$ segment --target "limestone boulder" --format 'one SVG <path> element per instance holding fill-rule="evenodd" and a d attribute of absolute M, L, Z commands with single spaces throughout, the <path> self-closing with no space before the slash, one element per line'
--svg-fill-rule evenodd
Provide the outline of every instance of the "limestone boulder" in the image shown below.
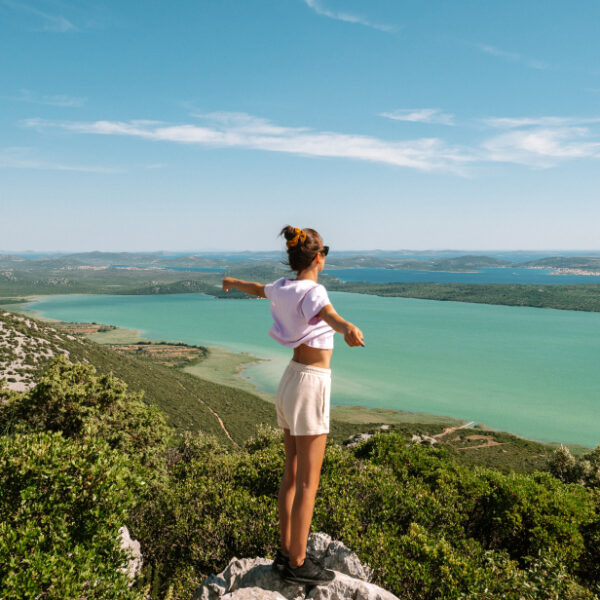
<path fill-rule="evenodd" d="M 323 600 L 398 600 L 396 596 L 370 582 L 373 572 L 367 565 L 363 565 L 355 554 L 342 543 L 323 533 L 314 533 L 309 536 L 307 552 L 325 567 L 335 572 L 335 580 L 323 585 L 309 585 L 291 584 L 284 581 L 278 572 L 271 570 L 272 561 L 265 558 L 233 558 L 222 572 L 208 577 L 194 595 L 194 600 L 302 600 L 306 599 Z"/>

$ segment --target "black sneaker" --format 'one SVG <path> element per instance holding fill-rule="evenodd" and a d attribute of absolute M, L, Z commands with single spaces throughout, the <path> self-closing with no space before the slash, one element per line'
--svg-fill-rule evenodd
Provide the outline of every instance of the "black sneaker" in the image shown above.
<path fill-rule="evenodd" d="M 282 572 L 288 563 L 289 557 L 284 554 L 280 549 L 278 549 L 274 560 L 272 564 L 272 571 Z"/>
<path fill-rule="evenodd" d="M 335 574 L 332 570 L 325 569 L 313 560 L 307 555 L 302 565 L 293 568 L 288 562 L 283 569 L 282 576 L 285 581 L 290 583 L 313 584 L 317 585 L 319 584 L 328 583 L 334 579 Z"/>

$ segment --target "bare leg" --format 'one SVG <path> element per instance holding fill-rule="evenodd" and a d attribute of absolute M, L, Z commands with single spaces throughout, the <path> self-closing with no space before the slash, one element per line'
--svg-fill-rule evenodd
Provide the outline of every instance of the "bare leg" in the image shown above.
<path fill-rule="evenodd" d="M 305 436 L 290 436 L 295 442 L 297 461 L 297 467 L 295 493 L 291 510 L 291 518 L 289 556 L 290 564 L 295 567 L 303 563 L 305 558 L 307 541 L 313 514 L 315 499 L 320 479 L 321 468 L 326 444 L 327 434 Z"/>
<path fill-rule="evenodd" d="M 296 469 L 297 463 L 295 438 L 291 436 L 289 429 L 284 429 L 284 444 L 286 457 L 284 471 L 278 498 L 280 529 L 280 538 L 281 548 L 284 553 L 289 554 L 291 531 L 291 518 L 292 506 L 296 489 Z"/>

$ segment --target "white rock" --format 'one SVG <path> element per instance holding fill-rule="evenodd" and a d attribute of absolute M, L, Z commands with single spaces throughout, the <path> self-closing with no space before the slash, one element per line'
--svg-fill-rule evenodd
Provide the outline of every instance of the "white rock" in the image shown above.
<path fill-rule="evenodd" d="M 127 527 L 125 526 L 119 528 L 118 533 L 121 548 L 125 550 L 130 556 L 128 563 L 122 567 L 122 571 L 132 580 L 141 572 L 143 562 L 141 550 L 140 542 L 131 538 Z"/>
<path fill-rule="evenodd" d="M 374 434 L 366 433 L 359 433 L 361 434 L 356 434 L 350 437 L 349 440 L 350 440 L 347 444 L 347 446 L 351 446 L 349 447 L 355 446 L 362 442 L 369 440 L 373 435 Z"/>
<path fill-rule="evenodd" d="M 305 599 L 323 600 L 398 600 L 398 598 L 389 592 L 373 584 L 359 580 L 341 573 L 336 573 L 335 579 L 327 585 L 317 586 L 312 589 Z"/>
<path fill-rule="evenodd" d="M 341 541 L 334 541 L 327 534 L 321 533 L 314 533 L 309 536 L 307 547 L 307 552 L 313 555 L 322 563 L 325 568 L 340 572 L 355 578 L 365 581 L 370 581 L 372 576 L 372 570 L 367 566 L 362 564 L 356 554 L 349 549 Z"/>
<path fill-rule="evenodd" d="M 206 579 L 194 595 L 194 600 L 252 600 L 256 599 L 275 600 L 303 600 L 307 599 L 322 600 L 399 600 L 393 594 L 369 582 L 373 573 L 369 567 L 362 564 L 356 555 L 342 543 L 323 533 L 314 533 L 309 536 L 307 552 L 322 563 L 324 567 L 334 570 L 335 576 L 333 581 L 325 585 L 314 586 L 286 583 L 279 574 L 271 569 L 272 561 L 264 558 L 244 559 L 233 558 L 223 571 Z"/>
<path fill-rule="evenodd" d="M 278 592 L 266 590 L 258 587 L 249 587 L 247 588 L 242 588 L 221 597 L 222 600 L 287 600 L 287 598 Z"/>
<path fill-rule="evenodd" d="M 430 436 L 423 435 L 423 441 L 429 442 L 432 445 L 438 443 L 438 440 Z"/>

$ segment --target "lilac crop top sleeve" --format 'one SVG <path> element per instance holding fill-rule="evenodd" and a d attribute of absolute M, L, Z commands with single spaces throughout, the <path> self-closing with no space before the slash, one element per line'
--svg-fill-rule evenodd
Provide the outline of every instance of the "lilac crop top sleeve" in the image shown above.
<path fill-rule="evenodd" d="M 265 297 L 270 300 L 272 299 L 271 294 L 271 292 L 276 282 L 272 282 L 265 285 L 264 288 Z"/>
<path fill-rule="evenodd" d="M 331 303 L 326 290 L 322 285 L 317 285 L 310 290 L 305 296 L 301 304 L 300 309 L 306 321 L 311 325 L 317 324 L 322 319 L 317 315 L 325 306 Z"/>

